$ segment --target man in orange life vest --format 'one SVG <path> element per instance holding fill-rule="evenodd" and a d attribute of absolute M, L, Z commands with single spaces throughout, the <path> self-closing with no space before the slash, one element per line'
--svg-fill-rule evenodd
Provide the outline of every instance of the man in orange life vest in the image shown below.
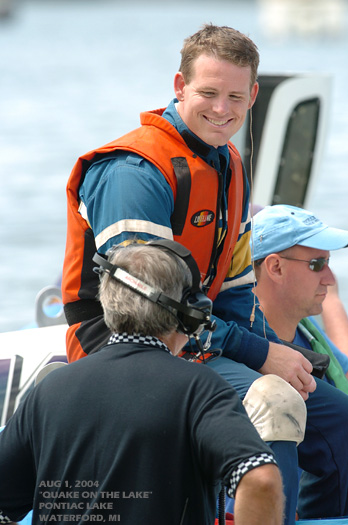
<path fill-rule="evenodd" d="M 125 244 L 134 239 L 143 242 L 156 238 L 174 239 L 187 247 L 197 261 L 206 293 L 213 300 L 217 329 L 213 334 L 212 347 L 222 349 L 224 356 L 210 364 L 234 386 L 241 398 L 245 396 L 251 384 L 263 375 L 274 374 L 284 379 L 307 400 L 316 387 L 311 364 L 302 354 L 282 344 L 266 323 L 266 339 L 261 312 L 253 308 L 254 298 L 252 290 L 254 280 L 249 244 L 250 237 L 249 188 L 239 153 L 229 140 L 241 127 L 258 94 L 257 72 L 259 56 L 256 46 L 249 38 L 232 28 L 207 25 L 184 42 L 180 67 L 174 78 L 175 99 L 166 108 L 141 114 L 141 127 L 118 139 L 79 158 L 68 181 L 68 228 L 62 287 L 66 316 L 70 327 L 67 334 L 67 352 L 69 361 L 74 361 L 97 349 L 107 341 L 110 334 L 104 323 L 101 307 L 97 299 L 98 280 L 93 271 L 92 257 L 95 251 L 104 254 L 115 244 Z M 298 491 L 296 442 L 275 441 L 271 444 L 283 474 L 286 498 L 286 524 L 294 524 Z M 304 517 L 315 517 L 319 493 L 311 482 L 307 487 Z M 347 502 L 338 495 L 322 513 L 338 516 L 345 512 Z"/>

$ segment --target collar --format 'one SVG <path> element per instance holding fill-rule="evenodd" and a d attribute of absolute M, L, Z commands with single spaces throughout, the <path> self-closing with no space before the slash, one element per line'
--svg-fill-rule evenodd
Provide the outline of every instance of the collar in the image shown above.
<path fill-rule="evenodd" d="M 167 345 L 157 338 L 158 337 L 148 335 L 144 336 L 140 334 L 129 334 L 124 332 L 122 333 L 113 333 L 110 338 L 107 344 L 131 343 L 142 344 L 150 346 L 155 346 L 160 348 L 170 353 L 171 353 Z"/>

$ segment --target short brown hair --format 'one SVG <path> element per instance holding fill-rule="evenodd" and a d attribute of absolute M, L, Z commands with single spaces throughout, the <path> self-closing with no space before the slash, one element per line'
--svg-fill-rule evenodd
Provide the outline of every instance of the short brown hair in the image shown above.
<path fill-rule="evenodd" d="M 193 35 L 185 39 L 183 47 L 181 51 L 181 63 L 179 69 L 183 76 L 186 83 L 190 83 L 192 78 L 193 66 L 194 61 L 202 54 L 213 56 L 219 59 L 228 61 L 238 66 L 243 67 L 251 66 L 251 88 L 256 81 L 259 62 L 259 55 L 257 47 L 252 40 L 242 33 L 232 28 L 225 26 L 215 26 L 211 24 L 205 24 L 200 30 Z"/>

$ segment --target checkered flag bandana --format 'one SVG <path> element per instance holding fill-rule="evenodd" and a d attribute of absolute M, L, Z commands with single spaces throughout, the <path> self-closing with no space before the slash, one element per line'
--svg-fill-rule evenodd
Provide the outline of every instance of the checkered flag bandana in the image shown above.
<path fill-rule="evenodd" d="M 161 341 L 157 338 L 153 336 L 144 336 L 140 334 L 130 334 L 123 332 L 125 333 L 113 333 L 108 341 L 108 345 L 112 344 L 125 343 L 139 343 L 151 346 L 156 346 L 170 353 L 168 347 Z"/>
<path fill-rule="evenodd" d="M 0 524 L 8 524 L 12 523 L 12 520 L 3 514 L 1 510 L 0 511 Z"/>

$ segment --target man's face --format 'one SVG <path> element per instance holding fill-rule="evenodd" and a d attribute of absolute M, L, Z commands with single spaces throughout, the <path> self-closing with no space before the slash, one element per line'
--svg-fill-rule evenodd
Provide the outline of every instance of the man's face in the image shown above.
<path fill-rule="evenodd" d="M 225 145 L 228 141 L 241 127 L 245 119 L 247 111 L 253 104 L 256 98 L 258 90 L 257 82 L 250 90 L 250 78 L 251 72 L 250 67 L 239 67 L 227 61 L 217 59 L 211 56 L 200 55 L 193 64 L 193 75 L 189 84 L 185 84 L 184 78 L 180 72 L 175 76 L 174 85 L 176 96 L 179 101 L 178 110 L 181 117 L 190 130 L 206 143 L 212 146 L 216 147 Z"/>
<path fill-rule="evenodd" d="M 285 307 L 300 320 L 305 317 L 312 315 L 319 315 L 322 311 L 322 304 L 327 294 L 327 287 L 333 285 L 335 280 L 331 270 L 326 264 L 321 271 L 315 272 L 310 269 L 307 262 L 298 261 L 287 259 L 281 259 L 284 271 L 283 288 Z M 322 258 L 329 259 L 330 252 L 322 250 L 314 249 L 297 245 L 283 253 L 283 255 L 292 259 L 301 259 L 307 261 L 314 259 Z"/>

